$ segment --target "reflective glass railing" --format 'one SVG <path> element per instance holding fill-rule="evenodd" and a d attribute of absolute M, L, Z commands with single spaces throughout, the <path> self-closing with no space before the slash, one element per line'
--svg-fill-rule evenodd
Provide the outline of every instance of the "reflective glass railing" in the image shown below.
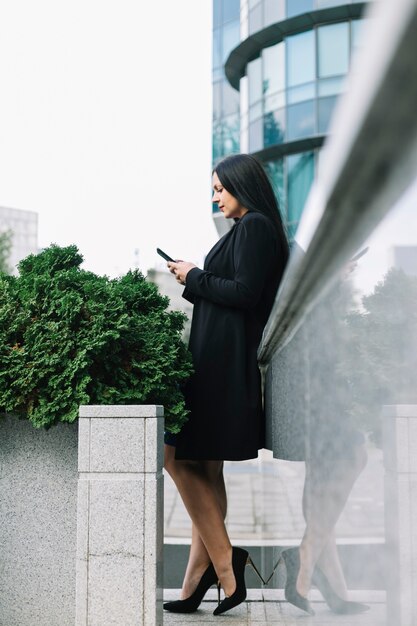
<path fill-rule="evenodd" d="M 416 624 L 417 616 L 414 600 L 417 589 L 417 216 L 417 120 L 414 112 L 417 94 L 416 41 L 417 3 L 413 0 L 403 0 L 395 8 L 389 0 L 382 0 L 373 7 L 360 57 L 354 63 L 347 92 L 338 104 L 330 131 L 330 137 L 321 154 L 319 171 L 296 234 L 292 256 L 260 346 L 259 361 L 264 374 L 268 443 L 273 453 L 262 474 L 262 500 L 259 504 L 260 518 L 265 520 L 262 553 L 262 571 L 270 576 L 264 598 L 294 598 L 291 581 L 297 580 L 297 590 L 308 597 L 316 615 L 312 623 L 324 623 L 330 612 L 350 615 L 348 624 Z M 285 615 L 289 604 L 282 603 Z"/>

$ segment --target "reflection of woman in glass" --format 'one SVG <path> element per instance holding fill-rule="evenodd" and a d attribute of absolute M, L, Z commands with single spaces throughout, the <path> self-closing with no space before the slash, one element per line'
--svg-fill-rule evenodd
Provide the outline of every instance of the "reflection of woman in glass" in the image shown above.
<path fill-rule="evenodd" d="M 295 370 L 299 373 L 296 379 L 298 387 L 291 395 L 292 410 L 288 406 L 284 419 L 289 420 L 287 437 L 291 440 L 292 450 L 288 456 L 284 449 L 278 457 L 293 460 L 306 460 L 306 474 L 303 497 L 303 512 L 306 522 L 306 527 L 300 547 L 282 552 L 287 572 L 286 599 L 302 609 L 312 614 L 307 595 L 312 584 L 318 588 L 329 606 L 335 613 L 352 614 L 362 612 L 370 607 L 364 604 L 348 600 L 346 584 L 336 545 L 335 525 L 343 510 L 354 483 L 366 464 L 367 456 L 364 436 L 355 426 L 351 418 L 352 393 L 344 364 L 347 350 L 352 350 L 351 339 L 344 319 L 351 304 L 351 293 L 347 283 L 340 282 L 316 306 L 304 322 L 303 328 L 293 340 L 291 352 L 296 352 L 299 363 L 283 368 L 281 382 Z M 303 403 L 294 410 L 294 398 L 303 398 Z M 305 374 L 304 378 L 299 374 L 302 370 Z"/>
<path fill-rule="evenodd" d="M 194 373 L 185 389 L 186 404 L 190 412 L 189 419 L 178 436 L 167 435 L 165 450 L 165 467 L 174 480 L 193 523 L 191 548 L 182 591 L 182 599 L 164 604 L 164 609 L 176 612 L 192 612 L 196 610 L 209 587 L 219 582 L 226 596 L 216 609 L 214 614 L 220 614 L 242 602 L 246 596 L 244 570 L 249 554 L 243 549 L 231 546 L 224 522 L 227 506 L 222 461 L 257 458 L 258 450 L 264 446 L 264 420 L 262 406 L 260 373 L 257 362 L 257 348 L 288 258 L 288 247 L 276 200 L 270 183 L 260 163 L 250 155 L 235 155 L 220 161 L 213 174 L 213 200 L 226 217 L 235 220 L 233 228 L 217 242 L 207 256 L 203 270 L 190 263 L 181 261 L 167 264 L 177 280 L 186 287 L 183 296 L 194 303 L 194 308 L 189 347 L 193 357 Z"/>

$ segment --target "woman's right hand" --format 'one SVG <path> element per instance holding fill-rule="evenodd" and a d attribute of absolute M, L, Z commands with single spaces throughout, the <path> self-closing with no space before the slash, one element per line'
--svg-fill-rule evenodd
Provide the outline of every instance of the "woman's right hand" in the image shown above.
<path fill-rule="evenodd" d="M 168 262 L 167 265 L 171 273 L 175 275 L 176 279 L 180 284 L 185 285 L 186 276 L 191 269 L 197 265 L 189 262 L 181 261 L 183 260 L 179 260 L 174 262 Z"/>

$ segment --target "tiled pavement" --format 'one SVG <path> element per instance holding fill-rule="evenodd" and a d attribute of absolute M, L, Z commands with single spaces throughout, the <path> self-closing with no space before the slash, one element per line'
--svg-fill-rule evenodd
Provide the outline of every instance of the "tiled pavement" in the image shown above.
<path fill-rule="evenodd" d="M 370 607 L 369 611 L 356 616 L 336 615 L 330 611 L 317 592 L 311 591 L 310 598 L 312 607 L 315 612 L 315 616 L 310 616 L 284 601 L 282 591 L 276 590 L 265 591 L 257 590 L 250 590 L 247 601 L 224 615 L 216 617 L 212 613 L 217 604 L 215 600 L 216 591 L 210 592 L 207 601 L 203 601 L 198 611 L 188 615 L 182 615 L 164 612 L 164 625 L 170 626 L 181 624 L 187 625 L 214 624 L 225 626 L 229 624 L 239 625 L 270 626 L 339 626 L 385 626 L 385 611 L 384 594 L 380 592 L 357 592 L 351 595 L 352 599 L 359 601 L 367 601 Z M 165 592 L 165 599 L 170 600 L 178 598 L 178 590 L 170 590 Z"/>

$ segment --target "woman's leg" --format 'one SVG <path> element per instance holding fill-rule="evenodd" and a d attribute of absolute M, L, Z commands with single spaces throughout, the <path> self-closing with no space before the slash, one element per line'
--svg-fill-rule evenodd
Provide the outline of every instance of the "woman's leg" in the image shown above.
<path fill-rule="evenodd" d="M 187 582 L 184 591 L 188 597 L 192 591 L 191 587 L 196 584 L 210 561 L 212 562 L 226 595 L 232 595 L 235 589 L 236 584 L 231 564 L 232 554 L 232 547 L 224 523 L 224 517 L 226 510 L 226 501 L 221 461 L 180 461 L 175 459 L 175 449 L 170 446 L 165 446 L 165 468 L 174 480 L 195 528 L 193 536 L 194 542 L 192 549 L 192 561 L 187 569 Z"/>
<path fill-rule="evenodd" d="M 348 600 L 348 595 L 347 586 L 337 548 L 335 533 L 333 529 L 330 534 L 329 538 L 317 562 L 317 564 L 325 575 L 328 581 L 331 582 L 331 587 L 339 597 L 345 600 Z"/>
<path fill-rule="evenodd" d="M 189 557 L 183 583 L 181 599 L 185 599 L 191 595 L 195 589 L 202 575 L 210 563 L 210 558 L 203 542 L 194 523 L 192 525 L 192 539 L 190 549 Z M 223 462 L 211 462 L 209 469 L 210 478 L 216 489 L 219 503 L 222 511 L 223 519 L 225 519 L 227 510 L 227 500 L 223 472 Z"/>
<path fill-rule="evenodd" d="M 322 472 L 321 468 L 306 464 L 306 477 L 303 496 L 303 511 L 306 522 L 306 529 L 300 547 L 300 569 L 296 586 L 297 590 L 302 596 L 306 597 L 311 586 L 311 581 L 315 566 L 320 561 L 323 566 L 324 573 L 329 575 L 330 582 L 335 585 L 335 591 L 343 593 L 343 598 L 346 594 L 346 586 L 340 562 L 338 558 L 334 533 L 334 527 L 344 508 L 349 495 L 357 478 L 365 466 L 367 456 L 365 446 L 361 445 L 356 448 L 354 458 L 335 463 L 332 469 L 332 475 Z"/>

